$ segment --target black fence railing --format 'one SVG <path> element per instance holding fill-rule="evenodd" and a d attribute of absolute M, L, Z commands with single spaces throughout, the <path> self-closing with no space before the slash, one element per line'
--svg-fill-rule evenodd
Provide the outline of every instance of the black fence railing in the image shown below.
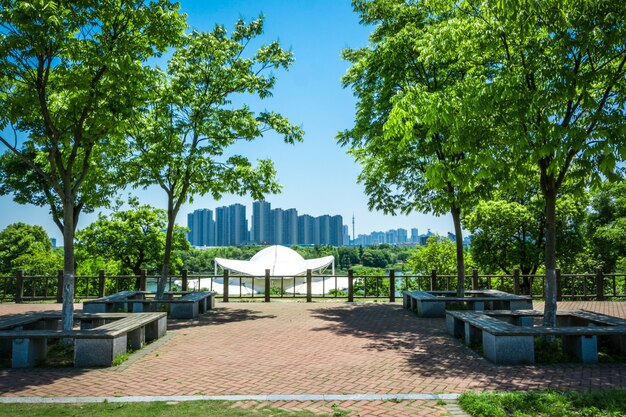
<path fill-rule="evenodd" d="M 207 290 L 214 291 L 224 301 L 236 299 L 260 299 L 267 301 L 274 299 L 345 299 L 349 301 L 371 299 L 394 301 L 399 298 L 404 290 L 455 290 L 457 282 L 457 275 L 438 275 L 434 269 L 430 275 L 405 275 L 391 269 L 387 275 L 357 275 L 350 270 L 347 275 L 313 275 L 310 270 L 305 276 L 271 276 L 268 269 L 265 276 L 253 276 L 233 275 L 226 271 L 221 275 L 189 274 L 186 270 L 180 275 L 169 276 L 165 286 L 168 291 L 192 291 Z M 589 300 L 626 299 L 626 274 L 605 274 L 599 269 L 592 274 L 561 274 L 557 269 L 557 300 Z M 26 276 L 19 270 L 14 276 L 0 276 L 0 302 L 13 301 L 17 302 L 53 300 L 61 303 L 63 272 L 59 270 L 56 276 Z M 158 277 L 147 275 L 145 270 L 138 276 L 109 276 L 101 270 L 97 276 L 75 276 L 75 299 L 95 298 L 129 289 L 138 289 L 155 292 Z M 476 269 L 465 278 L 465 289 L 495 289 L 517 294 L 525 294 L 537 298 L 543 298 L 545 275 L 521 275 L 518 269 L 509 275 L 479 275 Z"/>

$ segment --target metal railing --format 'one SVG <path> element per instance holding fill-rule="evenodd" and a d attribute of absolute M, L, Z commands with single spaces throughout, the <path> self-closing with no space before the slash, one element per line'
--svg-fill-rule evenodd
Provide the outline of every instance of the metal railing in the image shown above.
<path fill-rule="evenodd" d="M 455 290 L 457 281 L 457 275 L 438 275 L 434 269 L 430 275 L 404 275 L 393 270 L 385 275 L 361 275 L 349 270 L 347 275 L 314 275 L 309 270 L 305 276 L 271 276 L 268 269 L 264 276 L 231 275 L 227 270 L 221 275 L 191 274 L 183 270 L 181 275 L 170 275 L 165 286 L 168 291 L 208 290 L 216 292 L 223 301 L 238 299 L 259 299 L 267 302 L 273 299 L 344 299 L 348 301 L 372 299 L 395 301 L 404 290 Z M 626 299 L 626 274 L 605 274 L 599 269 L 591 274 L 562 274 L 557 269 L 557 300 L 585 300 Z M 26 276 L 20 270 L 13 276 L 0 276 L 0 301 L 12 301 L 16 302 L 54 300 L 61 303 L 63 272 L 59 270 L 56 276 Z M 142 290 L 155 291 L 158 276 L 148 276 L 145 270 L 139 275 L 109 276 L 102 270 L 95 276 L 75 276 L 75 299 L 95 298 L 128 289 L 138 288 Z M 543 298 L 545 275 L 522 275 L 518 269 L 508 275 L 479 275 L 476 269 L 465 278 L 465 289 L 495 289 L 516 294 L 525 294 L 537 298 Z"/>

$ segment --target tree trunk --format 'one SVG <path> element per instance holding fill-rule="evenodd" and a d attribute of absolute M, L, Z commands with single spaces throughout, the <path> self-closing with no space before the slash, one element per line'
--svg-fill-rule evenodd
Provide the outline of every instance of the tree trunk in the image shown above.
<path fill-rule="evenodd" d="M 165 290 L 165 284 L 168 278 L 169 274 L 172 247 L 173 245 L 173 235 L 176 216 L 176 211 L 173 207 L 173 203 L 169 200 L 168 205 L 168 221 L 166 233 L 166 237 L 163 260 L 162 270 L 157 287 L 156 300 L 162 300 Z"/>
<path fill-rule="evenodd" d="M 542 173 L 542 191 L 544 195 L 546 206 L 545 210 L 546 226 L 545 259 L 546 278 L 545 283 L 545 302 L 543 324 L 545 326 L 554 327 L 556 324 L 556 318 L 557 308 L 556 297 L 557 293 L 556 288 L 556 199 L 557 191 L 554 177 Z"/>
<path fill-rule="evenodd" d="M 532 281 L 531 277 L 529 276 L 531 272 L 530 268 L 526 268 L 522 267 L 519 269 L 521 270 L 522 278 L 522 282 L 520 286 L 521 294 L 525 295 L 529 295 L 531 293 Z"/>
<path fill-rule="evenodd" d="M 75 291 L 75 267 L 74 244 L 74 234 L 75 230 L 74 223 L 74 203 L 70 196 L 64 199 L 64 214 L 63 235 L 64 255 L 63 290 L 62 319 L 62 330 L 67 331 L 72 330 L 73 326 L 73 303 Z"/>
<path fill-rule="evenodd" d="M 133 265 L 132 270 L 135 276 L 134 290 L 140 290 L 140 282 L 141 278 L 142 270 L 140 266 L 134 266 Z"/>
<path fill-rule="evenodd" d="M 456 297 L 463 297 L 465 288 L 465 274 L 464 255 L 463 240 L 460 216 L 461 212 L 460 208 L 452 206 L 451 211 L 453 219 L 455 233 L 457 262 L 457 284 Z"/>

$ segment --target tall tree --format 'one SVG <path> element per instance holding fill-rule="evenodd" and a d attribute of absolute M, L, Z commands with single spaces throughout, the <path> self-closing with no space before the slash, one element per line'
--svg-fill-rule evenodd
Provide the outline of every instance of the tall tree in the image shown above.
<path fill-rule="evenodd" d="M 376 26 L 367 48 L 344 50 L 344 56 L 352 65 L 343 79 L 344 87 L 351 87 L 358 100 L 354 127 L 339 134 L 337 139 L 341 145 L 350 147 L 349 152 L 363 168 L 359 177 L 369 198 L 369 207 L 393 214 L 416 211 L 429 212 L 439 215 L 450 213 L 453 220 L 456 239 L 457 280 L 457 296 L 464 295 L 465 271 L 461 217 L 463 210 L 474 205 L 480 196 L 489 189 L 488 178 L 496 174 L 495 165 L 486 169 L 492 153 L 484 154 L 489 138 L 489 131 L 479 129 L 481 125 L 464 113 L 459 103 L 472 98 L 464 94 L 465 69 L 448 56 L 423 55 L 419 50 L 422 42 L 429 37 L 428 27 L 443 16 L 436 16 L 425 2 L 408 2 L 401 0 L 354 0 L 353 5 L 363 24 Z"/>
<path fill-rule="evenodd" d="M 428 238 L 425 246 L 417 246 L 411 255 L 408 261 L 409 265 L 415 273 L 428 276 L 434 268 L 439 275 L 450 275 L 455 273 L 457 268 L 456 261 L 456 251 L 455 244 L 447 238 L 437 235 L 433 235 Z M 471 265 L 471 259 L 469 259 L 469 264 Z"/>
<path fill-rule="evenodd" d="M 483 271 L 488 273 L 501 272 L 511 274 L 513 268 L 519 268 L 522 275 L 521 291 L 527 295 L 532 287 L 533 277 L 544 262 L 543 254 L 545 249 L 545 221 L 544 214 L 545 202 L 535 188 L 535 193 L 530 193 L 516 201 L 514 197 L 498 194 L 499 199 L 480 202 L 473 210 L 465 215 L 463 221 L 464 227 L 472 233 L 471 253 L 475 262 Z M 579 258 L 585 244 L 583 232 L 586 199 L 569 195 L 560 196 L 557 206 L 557 238 L 559 245 L 559 265 L 562 270 L 570 273 L 575 260 Z"/>
<path fill-rule="evenodd" d="M 165 210 L 156 209 L 147 205 L 140 205 L 136 199 L 130 199 L 130 210 L 116 210 L 110 216 L 100 215 L 98 219 L 76 234 L 78 246 L 93 257 L 101 257 L 106 261 L 118 261 L 125 271 L 131 271 L 137 276 L 141 275 L 141 270 L 150 266 L 161 265 L 165 243 L 165 230 L 167 223 L 167 218 Z M 178 227 L 174 230 L 173 250 L 187 250 L 189 246 L 184 230 Z M 135 288 L 139 289 L 139 282 L 137 278 Z"/>
<path fill-rule="evenodd" d="M 63 233 L 64 261 L 63 305 L 63 330 L 70 330 L 73 325 L 74 271 L 74 234 L 80 214 L 85 207 L 101 204 L 112 190 L 95 171 L 107 171 L 108 154 L 117 154 L 124 125 L 146 98 L 145 88 L 151 73 L 144 64 L 147 59 L 159 54 L 175 43 L 184 27 L 184 18 L 177 12 L 178 6 L 166 0 L 80 0 L 59 2 L 52 0 L 1 0 L 0 6 L 0 120 L 2 129 L 11 126 L 16 133 L 15 138 L 0 136 L 0 143 L 25 167 L 32 171 L 30 183 L 19 182 L 8 172 L 8 177 L 19 202 L 23 202 L 25 193 L 35 193 L 39 202 L 48 202 L 55 222 Z"/>
<path fill-rule="evenodd" d="M 606 272 L 613 272 L 620 260 L 626 259 L 626 183 L 603 183 L 592 192 L 591 205 L 591 210 L 588 221 L 588 237 L 591 242 L 592 250 L 601 263 Z"/>
<path fill-rule="evenodd" d="M 481 82 L 476 85 L 477 106 L 466 111 L 482 115 L 483 120 L 491 122 L 502 138 L 502 148 L 508 152 L 515 164 L 531 163 L 539 172 L 539 187 L 545 201 L 545 243 L 546 295 L 544 326 L 556 325 L 557 197 L 566 180 L 580 186 L 599 181 L 603 175 L 614 179 L 617 162 L 626 156 L 624 141 L 626 134 L 626 3 L 618 1 L 568 0 L 473 0 L 460 3 L 452 0 L 433 1 L 442 12 L 452 12 L 454 16 L 431 26 L 431 37 L 425 50 L 434 55 L 452 56 L 469 66 L 467 75 Z"/>
<path fill-rule="evenodd" d="M 139 186 L 157 185 L 167 194 L 167 228 L 161 278 L 157 290 L 157 298 L 162 297 L 166 280 L 169 272 L 175 222 L 181 206 L 197 195 L 211 194 L 214 199 L 219 199 L 224 192 L 242 195 L 249 193 L 254 199 L 262 199 L 264 193 L 278 192 L 280 188 L 274 179 L 275 171 L 271 160 L 261 160 L 255 168 L 247 158 L 237 155 L 224 157 L 227 148 L 239 141 L 250 141 L 273 129 L 290 144 L 300 140 L 303 132 L 277 113 L 266 111 L 255 113 L 248 105 L 234 106 L 232 101 L 241 102 L 247 94 L 263 99 L 270 95 L 276 80 L 271 69 L 288 68 L 293 61 L 291 52 L 283 50 L 277 41 L 261 46 L 253 53 L 248 53 L 248 46 L 263 31 L 263 19 L 258 19 L 247 24 L 240 20 L 230 35 L 223 26 L 217 25 L 211 33 L 193 32 L 187 36 L 183 45 L 175 51 L 155 93 L 155 102 L 146 111 L 144 121 L 131 133 L 137 154 L 135 174 Z"/>
<path fill-rule="evenodd" d="M 58 270 L 60 264 L 58 255 L 53 252 L 51 241 L 44 229 L 40 226 L 35 226 L 22 223 L 15 223 L 8 226 L 0 232 L 0 274 L 12 274 L 19 269 L 24 270 L 26 274 L 35 275 L 48 275 L 52 272 Z"/>

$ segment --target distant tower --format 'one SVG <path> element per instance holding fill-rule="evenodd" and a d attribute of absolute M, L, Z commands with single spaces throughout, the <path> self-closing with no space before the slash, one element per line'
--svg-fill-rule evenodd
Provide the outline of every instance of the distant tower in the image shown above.
<path fill-rule="evenodd" d="M 353 212 L 352 221 L 352 240 L 355 241 L 355 219 L 354 214 Z"/>

